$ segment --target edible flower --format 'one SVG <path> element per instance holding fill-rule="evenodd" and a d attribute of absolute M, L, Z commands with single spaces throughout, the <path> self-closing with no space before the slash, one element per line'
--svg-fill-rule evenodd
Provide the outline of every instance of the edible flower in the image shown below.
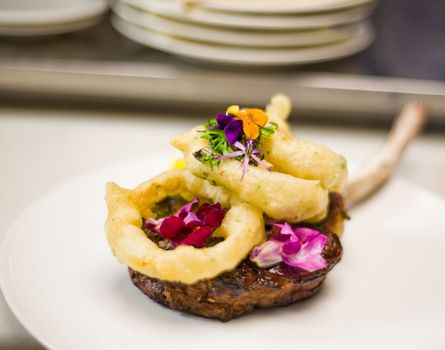
<path fill-rule="evenodd" d="M 255 108 L 249 108 L 241 110 L 238 105 L 232 105 L 227 109 L 226 114 L 233 115 L 237 118 L 242 121 L 243 131 L 247 138 L 251 140 L 257 139 L 260 134 L 260 128 L 265 126 L 269 118 L 263 110 Z"/>
<path fill-rule="evenodd" d="M 220 203 L 213 204 L 205 203 L 199 206 L 199 199 L 195 198 L 194 200 L 188 203 L 178 210 L 176 214 L 171 216 L 159 219 L 149 218 L 145 220 L 145 227 L 155 233 L 159 234 L 162 238 L 171 240 L 173 247 L 183 245 L 191 245 L 200 248 L 204 246 L 210 236 L 220 225 L 225 216 L 226 211 L 222 209 Z"/>
<path fill-rule="evenodd" d="M 268 137 L 272 136 L 279 126 L 275 123 L 271 122 L 266 126 L 268 119 L 267 115 L 263 110 L 254 108 L 241 109 L 236 105 L 232 105 L 227 108 L 226 113 L 218 115 L 206 123 L 201 137 L 209 141 L 209 147 L 199 150 L 193 154 L 200 162 L 210 164 L 210 166 L 217 166 L 222 159 L 234 158 L 242 162 L 242 173 L 241 180 L 244 178 L 249 164 L 256 166 L 260 165 L 267 170 L 271 170 L 264 161 L 264 155 L 261 149 L 261 143 L 262 137 Z"/>
<path fill-rule="evenodd" d="M 270 169 L 259 157 L 261 154 L 261 150 L 253 146 L 253 140 L 248 140 L 246 146 L 245 146 L 237 140 L 234 145 L 238 150 L 218 157 L 215 159 L 219 160 L 226 159 L 230 158 L 243 157 L 242 168 L 242 173 L 241 180 L 243 179 L 245 174 L 247 170 L 247 167 L 249 163 L 251 158 L 267 170 L 270 171 Z"/>
<path fill-rule="evenodd" d="M 223 130 L 227 141 L 232 146 L 235 142 L 239 141 L 243 133 L 243 121 L 236 119 L 233 115 L 227 114 L 219 114 L 216 118 L 217 123 L 219 128 Z"/>
<path fill-rule="evenodd" d="M 307 271 L 312 272 L 326 267 L 327 263 L 322 254 L 327 242 L 327 237 L 318 231 L 311 228 L 303 227 L 294 228 L 286 222 L 284 223 L 272 223 L 272 233 L 269 239 L 261 245 L 253 249 L 250 256 L 251 261 L 255 262 L 260 268 L 268 268 L 281 263 Z"/>

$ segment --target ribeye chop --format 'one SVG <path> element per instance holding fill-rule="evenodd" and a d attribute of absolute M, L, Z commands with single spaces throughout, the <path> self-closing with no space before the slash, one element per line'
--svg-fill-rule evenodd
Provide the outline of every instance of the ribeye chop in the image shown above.
<path fill-rule="evenodd" d="M 309 298 L 319 290 L 329 271 L 340 261 L 342 253 L 342 247 L 338 237 L 333 231 L 338 227 L 347 216 L 344 210 L 341 196 L 335 193 L 330 194 L 330 205 L 328 217 L 320 224 L 313 227 L 327 235 L 328 239 L 323 255 L 329 264 L 326 268 L 315 272 L 309 272 L 287 266 L 283 264 L 267 269 L 261 269 L 247 259 L 240 263 L 237 268 L 211 279 L 200 281 L 191 285 L 154 279 L 130 269 L 130 275 L 133 282 L 142 292 L 155 301 L 172 309 L 183 311 L 211 318 L 215 318 L 226 321 L 249 312 L 256 308 L 266 308 L 285 305 Z"/>

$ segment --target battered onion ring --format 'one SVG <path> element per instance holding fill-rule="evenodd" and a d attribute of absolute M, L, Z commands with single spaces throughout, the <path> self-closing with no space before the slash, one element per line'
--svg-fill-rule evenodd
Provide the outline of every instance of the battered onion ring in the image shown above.
<path fill-rule="evenodd" d="M 274 166 L 274 170 L 282 172 L 299 178 L 311 180 L 320 180 L 321 186 L 330 191 L 340 191 L 345 183 L 347 176 L 347 167 L 345 159 L 332 151 L 326 146 L 315 143 L 293 136 L 286 121 L 290 113 L 291 105 L 289 98 L 283 95 L 274 95 L 266 108 L 266 113 L 269 117 L 269 121 L 276 122 L 279 126 L 277 131 L 271 137 L 262 139 L 262 147 L 266 160 Z"/>
<path fill-rule="evenodd" d="M 235 197 L 232 201 L 230 195 L 222 189 L 212 185 L 203 180 L 190 178 L 191 175 L 179 170 L 170 170 L 149 181 L 142 184 L 133 190 L 124 189 L 113 183 L 108 183 L 106 189 L 106 201 L 108 209 L 108 216 L 105 227 L 109 244 L 114 254 L 120 262 L 145 275 L 166 281 L 173 281 L 191 284 L 203 279 L 213 278 L 225 271 L 233 270 L 249 253 L 252 248 L 260 244 L 266 239 L 262 212 L 251 205 L 237 201 Z M 215 233 L 226 238 L 213 247 L 197 249 L 192 246 L 180 246 L 173 250 L 164 250 L 148 238 L 142 228 L 142 213 L 150 215 L 152 206 L 168 196 L 181 195 L 187 195 L 194 194 L 203 195 L 210 199 L 218 200 L 222 198 L 231 205 L 220 227 Z M 197 192 L 191 193 L 190 188 L 198 188 Z M 197 186 L 202 181 L 202 186 Z"/>
<path fill-rule="evenodd" d="M 174 137 L 171 142 L 174 146 L 183 152 L 187 168 L 193 175 L 210 180 L 236 194 L 241 200 L 258 208 L 272 218 L 292 222 L 309 221 L 315 218 L 319 221 L 326 216 L 328 201 L 328 192 L 320 186 L 319 181 L 302 179 L 280 172 L 273 171 L 269 172 L 261 167 L 248 165 L 245 177 L 241 181 L 242 167 L 241 162 L 231 159 L 222 160 L 218 166 L 212 166 L 207 163 L 203 163 L 194 157 L 195 152 L 207 147 L 208 141 L 201 137 L 202 126 Z"/>

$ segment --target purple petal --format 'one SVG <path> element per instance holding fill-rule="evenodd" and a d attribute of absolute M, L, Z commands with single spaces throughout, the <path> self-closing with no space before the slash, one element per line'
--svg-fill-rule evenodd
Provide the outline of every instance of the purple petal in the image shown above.
<path fill-rule="evenodd" d="M 152 228 L 150 227 L 157 226 L 159 224 L 158 220 L 157 220 L 153 218 L 147 218 L 145 221 L 145 226 L 150 229 Z"/>
<path fill-rule="evenodd" d="M 178 216 L 184 219 L 187 215 L 187 214 L 191 212 L 192 210 L 193 205 L 198 204 L 200 199 L 196 198 L 194 200 L 188 203 L 182 207 L 178 210 L 177 215 Z"/>
<path fill-rule="evenodd" d="M 172 216 L 165 218 L 160 226 L 160 235 L 164 238 L 172 239 L 173 238 L 178 235 L 185 226 L 184 221 L 179 217 L 175 216 Z"/>
<path fill-rule="evenodd" d="M 301 248 L 302 246 L 300 241 L 298 240 L 296 241 L 288 241 L 284 243 L 282 251 L 284 255 L 289 255 L 297 253 Z"/>
<path fill-rule="evenodd" d="M 224 129 L 225 136 L 227 141 L 229 144 L 233 144 L 240 139 L 241 136 L 243 132 L 243 124 L 241 120 L 233 120 L 229 122 L 229 123 Z"/>
<path fill-rule="evenodd" d="M 310 228 L 298 227 L 293 230 L 294 234 L 304 243 L 314 238 L 315 236 L 320 235 L 320 232 L 316 230 Z"/>
<path fill-rule="evenodd" d="M 238 141 L 234 143 L 234 146 L 242 151 L 244 151 L 245 153 L 246 149 L 246 147 L 240 142 Z"/>
<path fill-rule="evenodd" d="M 298 240 L 295 236 L 293 228 L 286 222 L 282 224 L 276 223 L 275 222 L 272 226 L 272 231 L 273 237 L 280 241 L 294 240 Z M 296 238 L 296 239 L 292 239 L 292 238 Z"/>
<path fill-rule="evenodd" d="M 207 212 L 204 217 L 204 222 L 205 220 L 206 225 L 212 228 L 216 228 L 220 226 L 225 216 L 226 212 L 225 210 L 221 209 L 212 209 Z"/>
<path fill-rule="evenodd" d="M 151 218 L 149 218 L 145 220 L 145 227 L 155 233 L 160 234 L 160 227 L 164 219 L 164 218 L 158 220 Z"/>
<path fill-rule="evenodd" d="M 205 223 L 204 221 L 199 219 L 195 212 L 191 211 L 192 212 L 187 213 L 187 216 L 183 218 L 185 225 L 188 228 L 193 228 L 195 227 L 204 225 Z"/>
<path fill-rule="evenodd" d="M 269 171 L 271 171 L 269 167 L 260 159 L 254 154 L 252 152 L 251 156 L 254 160 L 264 168 Z"/>
<path fill-rule="evenodd" d="M 250 260 L 257 264 L 260 268 L 267 268 L 276 265 L 282 261 L 281 250 L 282 252 L 283 243 L 275 240 L 269 240 L 258 246 L 253 249 L 250 256 Z"/>
<path fill-rule="evenodd" d="M 218 208 L 216 209 L 221 209 L 220 203 L 219 203 L 212 205 L 208 203 L 204 203 L 197 209 L 196 213 L 198 217 L 198 218 L 203 219 L 205 214 L 213 207 Z"/>
<path fill-rule="evenodd" d="M 219 160 L 231 158 L 237 157 L 245 154 L 244 153 L 243 151 L 237 151 L 235 152 L 234 152 L 223 155 L 216 157 L 217 160 Z"/>
<path fill-rule="evenodd" d="M 205 244 L 212 233 L 212 229 L 209 227 L 201 227 L 191 232 L 186 238 L 181 241 L 178 245 L 191 245 L 198 248 L 204 247 Z"/>
<path fill-rule="evenodd" d="M 326 245 L 328 239 L 327 236 L 326 236 L 322 234 L 318 234 L 305 243 L 303 245 L 301 250 L 302 252 L 303 253 L 320 254 L 322 253 Z"/>
<path fill-rule="evenodd" d="M 283 254 L 282 258 L 284 263 L 290 266 L 297 267 L 307 271 L 312 272 L 326 267 L 328 262 L 323 258 L 322 253 L 327 241 L 327 237 L 321 234 L 319 234 L 306 243 L 302 245 L 301 249 L 297 253 L 293 254 Z"/>
<path fill-rule="evenodd" d="M 232 115 L 224 114 L 220 114 L 216 116 L 216 120 L 220 128 L 220 129 L 224 129 L 234 118 Z"/>
<path fill-rule="evenodd" d="M 249 156 L 246 154 L 245 154 L 242 165 L 242 173 L 241 180 L 243 179 L 247 171 L 248 163 L 249 165 Z"/>

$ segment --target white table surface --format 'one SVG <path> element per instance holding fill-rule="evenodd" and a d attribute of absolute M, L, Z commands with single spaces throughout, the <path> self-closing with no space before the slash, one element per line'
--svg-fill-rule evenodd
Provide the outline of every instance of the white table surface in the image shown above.
<path fill-rule="evenodd" d="M 142 113 L 72 110 L 9 108 L 0 108 L 0 242 L 15 218 L 28 204 L 52 187 L 71 177 L 91 169 L 141 155 L 159 145 L 166 145 L 170 137 L 177 131 L 184 130 L 198 123 L 200 119 L 192 119 L 179 116 Z M 398 175 L 445 197 L 445 134 L 426 134 L 414 142 L 397 170 Z M 294 128 L 301 136 L 320 142 L 329 141 L 329 146 L 352 160 L 364 159 L 378 149 L 385 137 L 385 131 L 350 128 L 313 126 L 296 124 Z M 12 315 L 0 292 L 0 349 L 43 349 Z M 350 148 L 351 142 L 357 146 Z"/>

